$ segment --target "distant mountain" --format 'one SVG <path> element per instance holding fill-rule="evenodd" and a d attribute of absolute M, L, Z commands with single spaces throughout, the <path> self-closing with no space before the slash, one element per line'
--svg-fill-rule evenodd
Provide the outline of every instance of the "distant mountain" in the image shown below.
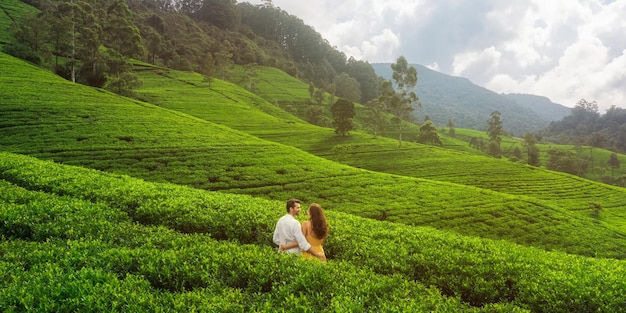
<path fill-rule="evenodd" d="M 533 95 L 529 94 L 522 94 L 517 93 L 513 94 L 506 94 L 505 96 L 521 105 L 526 107 L 532 110 L 538 114 L 546 118 L 550 121 L 559 121 L 571 113 L 571 108 L 552 102 L 549 98 L 542 96 Z"/>
<path fill-rule="evenodd" d="M 548 98 L 529 95 L 515 94 L 511 95 L 499 94 L 474 84 L 469 79 L 447 75 L 417 64 L 410 64 L 418 70 L 418 82 L 415 89 L 423 108 L 414 111 L 417 118 L 421 120 L 427 115 L 438 126 L 446 126 L 450 118 L 456 127 L 486 130 L 488 120 L 492 111 L 500 111 L 503 124 L 503 128 L 515 136 L 521 136 L 525 133 L 538 131 L 546 127 L 551 121 L 560 120 L 569 113 L 567 108 L 561 105 L 553 103 Z M 373 63 L 372 66 L 378 75 L 386 79 L 391 79 L 392 71 L 389 63 Z"/>

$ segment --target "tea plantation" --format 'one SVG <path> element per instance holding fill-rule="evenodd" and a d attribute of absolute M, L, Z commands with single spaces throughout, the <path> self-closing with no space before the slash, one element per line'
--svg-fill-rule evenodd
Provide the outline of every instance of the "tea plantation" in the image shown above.
<path fill-rule="evenodd" d="M 0 54 L 0 283 L 0 310 L 9 312 L 106 311 L 162 312 L 215 311 L 329 311 L 614 312 L 625 311 L 626 190 L 578 178 L 466 152 L 405 142 L 399 150 L 397 140 L 356 132 L 345 138 L 336 136 L 331 129 L 310 125 L 253 93 L 225 81 L 204 82 L 199 75 L 146 66 L 139 74 L 144 84 L 138 91 L 142 102 L 72 83 L 6 54 Z M 325 247 L 330 258 L 327 265 L 277 255 L 270 239 L 275 222 L 284 212 L 284 200 L 292 197 L 323 204 L 332 229 Z M 594 214 L 589 202 L 597 202 L 603 210 Z M 337 147 L 345 148 L 346 154 L 336 154 Z"/>
<path fill-rule="evenodd" d="M 0 60 L 9 71 L 2 75 L 2 113 L 8 118 L 0 120 L 0 144 L 5 151 L 137 177 L 156 182 L 168 182 L 208 190 L 245 194 L 281 201 L 295 196 L 306 202 L 319 202 L 327 209 L 350 213 L 358 216 L 450 230 L 463 234 L 495 239 L 503 239 L 526 245 L 588 256 L 623 258 L 626 252 L 623 230 L 611 222 L 536 198 L 532 194 L 514 195 L 471 186 L 376 172 L 342 165 L 289 146 L 268 141 L 176 110 L 166 109 L 71 83 L 3 54 Z M 222 113 L 215 112 L 214 117 L 233 115 L 243 120 L 264 117 L 272 118 L 242 101 L 229 105 L 238 94 L 250 98 L 255 96 L 235 86 L 217 81 L 213 85 L 221 84 L 230 88 L 216 94 L 207 107 L 231 107 Z M 317 138 L 330 131 L 302 123 L 298 124 L 293 117 L 288 125 L 309 130 L 306 138 Z M 623 190 L 598 187 L 598 190 L 614 190 L 598 195 L 603 201 L 623 202 Z M 511 184 L 505 175 L 491 177 L 503 184 Z M 414 144 L 413 152 L 430 148 Z M 247 108 L 248 114 L 237 111 L 236 106 Z M 449 158 L 456 158 L 460 152 L 452 152 Z M 167 78 L 163 93 L 170 88 Z M 390 142 L 387 146 L 396 144 L 393 140 L 378 138 Z M 389 161 L 380 157 L 380 163 Z M 622 206 L 614 210 L 621 213 Z"/>
<path fill-rule="evenodd" d="M 510 243 L 462 236 L 449 232 L 365 219 L 334 211 L 327 212 L 332 234 L 326 245 L 330 261 L 326 264 L 276 254 L 271 244 L 271 231 L 276 219 L 283 214 L 283 202 L 200 190 L 177 185 L 150 183 L 123 175 L 107 174 L 93 170 L 57 164 L 10 153 L 0 152 L 0 214 L 4 222 L 0 228 L 1 273 L 0 306 L 4 311 L 192 311 L 365 311 L 520 312 L 525 310 L 540 312 L 618 312 L 626 308 L 626 263 L 617 260 L 582 257 L 518 246 Z"/>

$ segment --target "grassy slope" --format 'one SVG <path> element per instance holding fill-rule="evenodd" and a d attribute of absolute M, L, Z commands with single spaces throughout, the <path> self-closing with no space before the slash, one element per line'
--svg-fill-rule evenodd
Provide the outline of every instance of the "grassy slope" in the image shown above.
<path fill-rule="evenodd" d="M 265 201 L 249 197 L 206 192 L 167 184 L 151 184 L 126 176 L 108 175 L 83 168 L 62 166 L 0 151 L 0 239 L 0 309 L 4 312 L 30 311 L 47 312 L 215 312 L 290 311 L 306 308 L 321 312 L 378 310 L 387 311 L 457 311 L 480 312 L 453 298 L 442 296 L 438 290 L 400 275 L 393 276 L 377 273 L 372 269 L 337 258 L 326 266 L 320 263 L 305 263 L 277 254 L 269 244 L 273 222 L 283 213 L 276 209 L 282 202 Z M 504 304 L 493 306 L 515 311 L 516 306 Z M 247 232 L 263 237 L 255 241 Z"/>
<path fill-rule="evenodd" d="M 0 146 L 5 150 L 92 168 L 131 175 L 153 181 L 165 181 L 211 190 L 220 190 L 282 200 L 296 196 L 307 202 L 319 202 L 329 209 L 370 217 L 453 230 L 465 234 L 508 240 L 529 245 L 587 255 L 622 257 L 626 252 L 623 235 L 589 218 L 529 197 L 513 196 L 472 187 L 379 173 L 352 168 L 310 155 L 294 148 L 262 140 L 244 133 L 178 112 L 123 98 L 71 83 L 5 55 L 0 55 L 3 68 L 10 69 L 0 76 L 0 100 L 3 119 L 0 120 Z M 226 113 L 213 113 L 222 120 L 235 119 L 245 126 L 250 124 L 247 120 L 272 124 L 266 116 L 256 121 L 259 112 L 237 101 L 238 97 L 255 97 L 229 84 L 215 81 L 216 92 L 211 92 L 205 107 L 218 108 L 230 105 Z M 312 127 L 285 116 L 285 124 L 291 127 L 301 127 L 310 139 L 316 132 L 327 133 L 331 131 Z M 167 83 L 170 79 L 163 82 L 162 90 L 174 90 Z M 237 107 L 247 107 L 248 114 L 238 113 Z M 184 103 L 186 92 L 181 90 L 178 96 Z"/>
<path fill-rule="evenodd" d="M 620 214 L 626 209 L 626 190 L 564 174 L 502 160 L 435 147 L 409 143 L 405 143 L 402 149 L 398 149 L 396 140 L 380 137 L 374 140 L 370 135 L 354 131 L 350 137 L 335 136 L 332 130 L 317 127 L 284 117 L 284 112 L 268 108 L 269 104 L 242 90 L 237 90 L 227 84 L 216 82 L 209 88 L 198 75 L 172 71 L 168 75 L 169 82 L 147 70 L 141 74 L 144 85 L 138 92 L 151 102 L 164 107 L 188 113 L 197 117 L 232 127 L 266 139 L 294 146 L 309 152 L 354 166 L 375 171 L 456 183 L 517 195 L 528 195 L 564 209 L 589 213 L 589 203 L 593 201 Z M 305 96 L 306 85 L 302 83 L 298 86 L 294 79 L 283 73 L 282 80 L 276 69 L 259 70 L 259 94 L 271 101 L 285 101 L 289 96 L 296 98 Z M 343 155 L 333 154 L 333 148 L 337 146 L 348 147 L 348 152 Z M 621 228 L 622 221 L 606 218 L 607 222 Z M 290 88 L 280 88 L 282 81 Z M 166 83 L 167 89 L 158 88 Z"/>
<path fill-rule="evenodd" d="M 590 160 L 589 168 L 590 172 L 586 174 L 586 178 L 598 181 L 604 176 L 612 177 L 616 178 L 621 176 L 626 175 L 626 166 L 621 166 L 618 168 L 613 169 L 613 173 L 611 173 L 611 168 L 608 164 L 608 160 L 613 152 L 608 150 L 585 146 L 577 147 L 573 145 L 563 145 L 544 143 L 538 143 L 537 146 L 540 152 L 540 162 L 545 166 L 548 159 L 548 151 L 553 149 L 556 150 L 563 150 L 572 152 L 579 156 Z M 518 138 L 502 137 L 502 141 L 501 145 L 503 149 L 511 154 L 515 148 L 519 148 L 523 155 L 526 151 L 523 145 L 522 140 Z M 481 138 L 488 140 L 487 132 L 465 129 L 458 129 L 456 132 L 459 138 L 463 138 L 464 142 L 468 142 L 472 137 Z M 620 160 L 621 164 L 626 164 L 626 155 L 617 153 L 617 156 Z"/>
<path fill-rule="evenodd" d="M 93 304 L 97 311 L 115 304 L 118 310 L 150 311 L 157 307 L 175 311 L 196 308 L 255 310 L 263 307 L 293 309 L 297 303 L 318 311 L 465 311 L 472 310 L 423 286 L 435 286 L 440 292 L 491 312 L 513 312 L 517 309 L 512 304 L 534 312 L 620 312 L 626 304 L 626 264 L 621 260 L 587 258 L 523 247 L 505 242 L 466 237 L 443 231 L 364 219 L 333 211 L 327 212 L 332 234 L 325 245 L 331 261 L 326 265 L 297 262 L 277 255 L 270 243 L 273 225 L 282 212 L 283 201 L 267 201 L 247 196 L 208 192 L 177 185 L 148 183 L 134 178 L 40 161 L 29 157 L 0 152 L 0 215 L 6 223 L 0 224 L 0 256 L 0 279 L 0 308 L 48 306 L 48 310 L 72 311 Z M 340 307 L 353 304 L 352 310 Z"/>
<path fill-rule="evenodd" d="M 13 23 L 17 21 L 24 16 L 27 16 L 30 12 L 31 14 L 37 11 L 31 6 L 24 3 L 20 1 L 9 0 L 0 2 L 0 44 L 5 43 L 12 41 L 10 30 Z"/>

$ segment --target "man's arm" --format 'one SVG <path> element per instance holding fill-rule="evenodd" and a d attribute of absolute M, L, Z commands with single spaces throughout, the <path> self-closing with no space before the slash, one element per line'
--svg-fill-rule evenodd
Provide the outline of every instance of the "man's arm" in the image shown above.
<path fill-rule="evenodd" d="M 298 245 L 302 251 L 309 251 L 311 247 L 311 246 L 306 239 L 303 233 L 299 223 L 295 223 L 291 224 L 291 231 L 293 234 L 298 244 Z"/>
<path fill-rule="evenodd" d="M 287 250 L 293 248 L 298 247 L 298 242 L 292 242 L 292 243 L 281 245 L 279 247 L 280 250 Z"/>

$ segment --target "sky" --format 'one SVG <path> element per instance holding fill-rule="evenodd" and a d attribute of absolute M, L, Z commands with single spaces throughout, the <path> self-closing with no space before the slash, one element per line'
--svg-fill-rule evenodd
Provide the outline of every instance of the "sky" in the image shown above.
<path fill-rule="evenodd" d="M 613 105 L 626 109 L 626 0 L 342 0 L 320 0 L 314 1 L 292 0 L 272 0 L 273 5 L 301 19 L 318 32 L 333 46 L 350 57 L 372 63 L 394 63 L 399 56 L 404 56 L 410 64 L 420 64 L 449 75 L 464 77 L 479 85 L 498 93 L 525 93 L 548 97 L 551 101 L 573 108 L 580 99 L 597 103 L 601 113 Z M 260 4 L 263 0 L 246 0 L 253 4 Z"/>

